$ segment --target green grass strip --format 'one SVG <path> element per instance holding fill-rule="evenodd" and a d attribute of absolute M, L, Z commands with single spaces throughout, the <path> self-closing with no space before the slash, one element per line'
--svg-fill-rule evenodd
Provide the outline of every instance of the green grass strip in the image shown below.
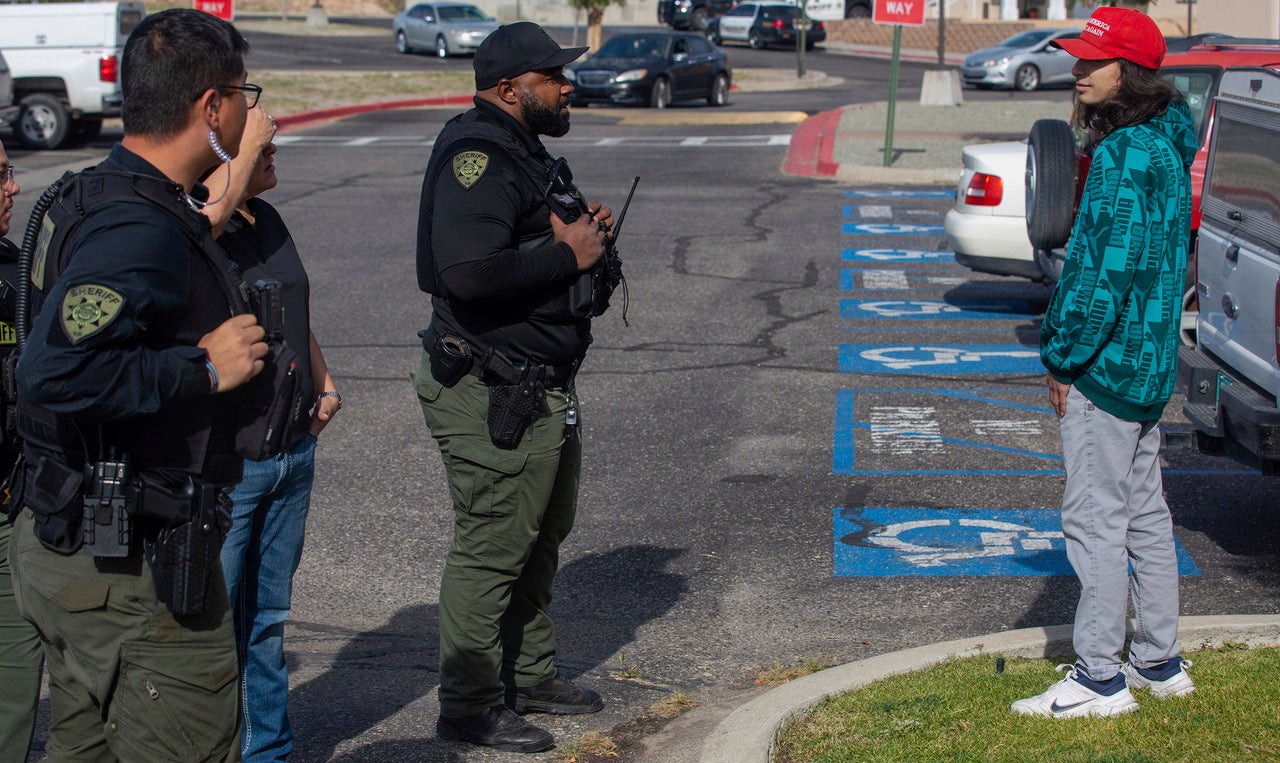
<path fill-rule="evenodd" d="M 996 655 L 957 659 L 922 671 L 885 679 L 823 702 L 811 714 L 788 725 L 780 735 L 776 763 L 911 762 L 915 763 L 983 761 L 1021 763 L 1216 761 L 1280 761 L 1280 648 L 1246 648 L 1232 645 L 1187 655 L 1195 664 L 1190 671 L 1198 690 L 1188 697 L 1159 700 L 1137 691 L 1138 712 L 1111 718 L 1052 719 L 1017 716 L 1007 709 L 1012 701 L 1040 693 L 1064 675 L 1055 671 L 1056 660 L 1007 659 L 1004 672 L 996 674 Z"/>

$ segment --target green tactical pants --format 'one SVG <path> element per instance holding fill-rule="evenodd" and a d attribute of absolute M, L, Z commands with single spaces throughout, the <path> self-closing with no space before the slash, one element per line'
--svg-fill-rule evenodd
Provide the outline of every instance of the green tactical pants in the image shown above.
<path fill-rule="evenodd" d="M 210 584 L 215 594 L 206 613 L 175 618 L 156 597 L 150 569 L 138 551 L 122 559 L 95 559 L 82 552 L 64 556 L 45 549 L 34 535 L 32 512 L 24 509 L 14 525 L 10 556 L 18 608 L 40 631 L 48 667 L 53 721 L 46 749 L 50 763 L 94 761 L 157 762 L 240 761 L 237 666 L 230 606 L 220 569 Z"/>
<path fill-rule="evenodd" d="M 4 517 L 0 515 L 0 688 L 0 763 L 25 763 L 34 727 L 41 682 L 43 656 L 41 650 L 38 631 L 18 612 L 8 560 L 8 551 L 11 526 Z"/>
<path fill-rule="evenodd" d="M 440 595 L 440 705 L 442 715 L 460 718 L 503 703 L 506 688 L 534 686 L 554 676 L 555 634 L 548 612 L 561 544 L 573 527 L 581 461 L 580 437 L 564 422 L 572 398 L 564 390 L 548 390 L 546 400 L 550 413 L 531 426 L 515 450 L 502 450 L 493 445 L 487 429 L 488 388 L 469 374 L 451 388 L 443 388 L 430 374 L 429 357 L 425 352 L 413 378 L 426 423 L 441 450 L 455 514 L 454 534 L 442 579 Z"/>

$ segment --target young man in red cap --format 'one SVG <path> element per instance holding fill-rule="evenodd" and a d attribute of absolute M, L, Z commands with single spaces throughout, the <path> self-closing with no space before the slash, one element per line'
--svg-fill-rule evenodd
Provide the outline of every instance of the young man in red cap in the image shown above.
<path fill-rule="evenodd" d="M 1138 709 L 1130 689 L 1148 689 L 1156 697 L 1182 696 L 1195 690 L 1178 644 L 1178 572 L 1170 512 L 1162 496 L 1158 421 L 1174 385 L 1182 291 L 1189 243 L 1191 208 L 1189 169 L 1198 146 L 1192 119 L 1178 92 L 1156 72 L 1167 46 L 1156 24 L 1142 12 L 1105 6 L 1094 12 L 1079 38 L 1055 42 L 1077 58 L 1074 123 L 1088 132 L 1093 155 L 1062 273 L 1042 323 L 1040 347 L 1052 404 L 1059 418 L 1067 480 L 1061 510 L 1068 555 L 1082 588 L 1074 626 L 1073 646 L 1078 658 L 1066 677 L 1039 695 L 1012 703 L 1013 712 L 1050 717 L 1109 716 Z M 1137 622 L 1127 661 L 1122 659 L 1130 594 Z"/>
<path fill-rule="evenodd" d="M 476 84 L 475 107 L 447 123 L 437 137 L 422 189 L 417 254 L 419 285 L 432 296 L 433 314 L 414 384 L 425 418 L 444 459 L 455 515 L 453 540 L 442 577 L 440 596 L 440 715 L 436 729 L 442 737 L 510 751 L 537 752 L 554 746 L 552 734 L 526 721 L 519 713 L 579 714 L 600 711 L 604 702 L 596 692 L 576 686 L 557 674 L 555 632 L 548 611 L 560 545 L 573 527 L 582 454 L 574 377 L 589 344 L 591 315 L 574 297 L 602 255 L 611 210 L 592 202 L 571 222 L 564 222 L 551 206 L 564 189 L 551 181 L 557 165 L 538 136 L 560 137 L 569 131 L 568 97 L 574 89 L 562 70 L 587 48 L 562 49 L 538 24 L 522 22 L 499 27 L 479 46 L 473 61 Z"/>

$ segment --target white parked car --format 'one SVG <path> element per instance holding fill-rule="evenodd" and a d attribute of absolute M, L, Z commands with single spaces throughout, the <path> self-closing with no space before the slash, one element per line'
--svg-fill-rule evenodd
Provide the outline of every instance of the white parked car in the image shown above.
<path fill-rule="evenodd" d="M 946 214 L 944 225 L 946 235 L 958 263 L 975 271 L 1000 275 L 1024 277 L 1036 281 L 1046 280 L 1035 261 L 1034 252 L 1028 237 L 1025 215 L 1025 176 L 1027 157 L 1027 141 L 972 144 L 962 149 L 963 167 L 958 184 L 955 205 Z"/>

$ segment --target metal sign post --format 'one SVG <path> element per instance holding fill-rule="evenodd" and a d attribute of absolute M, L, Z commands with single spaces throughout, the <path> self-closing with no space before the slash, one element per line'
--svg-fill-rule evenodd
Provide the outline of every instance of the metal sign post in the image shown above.
<path fill-rule="evenodd" d="M 898 83 L 902 25 L 894 25 L 893 44 L 890 75 L 890 87 L 887 108 L 887 118 L 883 162 L 883 166 L 888 167 L 892 165 L 893 149 L 893 137 Z"/>
<path fill-rule="evenodd" d="M 805 65 L 805 50 L 807 46 L 807 33 L 812 25 L 811 19 L 806 14 L 802 6 L 801 16 L 796 18 L 793 23 L 794 27 L 797 31 L 797 74 L 798 78 L 803 78 L 806 72 Z"/>
<path fill-rule="evenodd" d="M 893 49 L 891 65 L 891 77 L 888 107 L 883 166 L 891 166 L 893 153 L 893 136 L 899 69 L 902 29 L 903 25 L 924 26 L 924 0 L 876 0 L 873 9 L 873 22 L 894 25 Z"/>

